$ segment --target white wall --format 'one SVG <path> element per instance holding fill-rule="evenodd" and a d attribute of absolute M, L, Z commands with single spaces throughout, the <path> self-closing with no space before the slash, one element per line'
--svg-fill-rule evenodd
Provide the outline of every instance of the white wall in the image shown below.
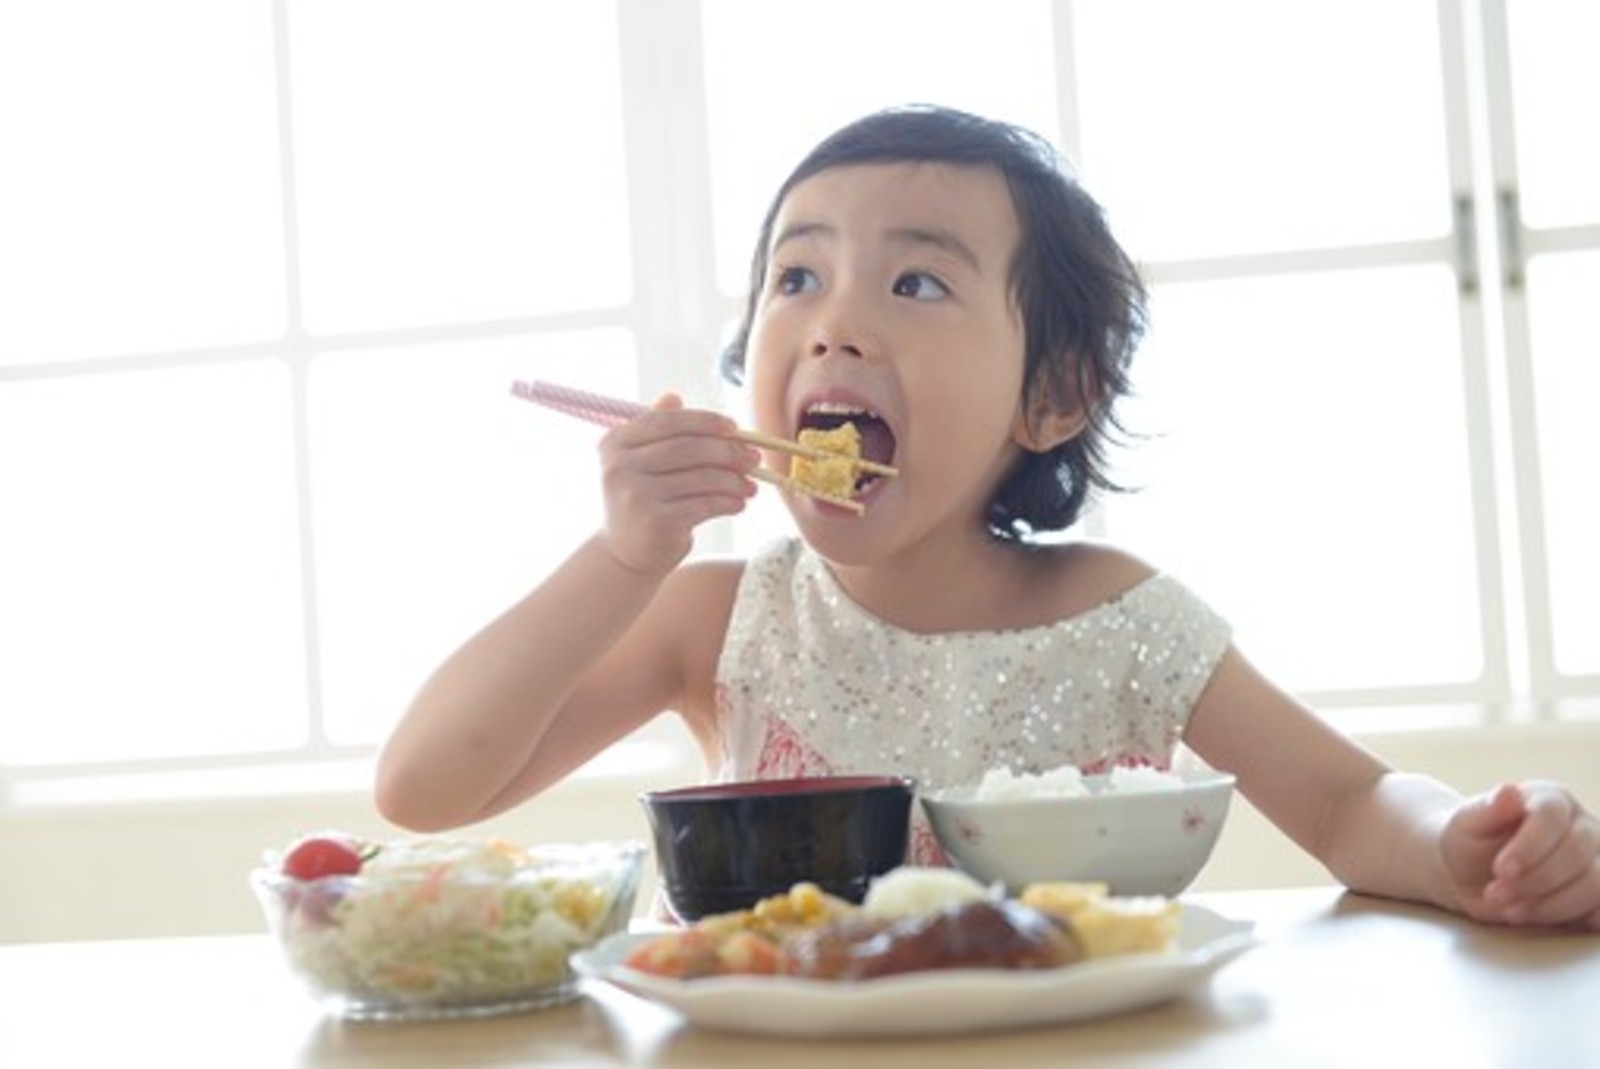
<path fill-rule="evenodd" d="M 248 886 L 248 875 L 266 849 L 280 847 L 305 832 L 334 828 L 380 839 L 406 834 L 381 820 L 364 790 L 352 790 L 268 797 L 127 803 L 113 807 L 73 806 L 17 810 L 0 816 L 0 942 L 264 931 L 263 916 Z M 648 831 L 636 795 L 641 790 L 685 781 L 667 769 L 651 777 L 572 779 L 509 814 L 461 832 L 475 836 L 499 835 L 526 843 L 633 838 L 648 841 Z M 654 884 L 654 865 L 649 864 L 639 904 L 646 904 Z"/>
<path fill-rule="evenodd" d="M 306 831 L 334 827 L 385 838 L 396 833 L 376 816 L 364 792 L 348 792 L 190 803 L 131 803 L 114 808 L 67 807 L 0 813 L 0 942 L 261 931 L 265 925 L 245 879 L 264 848 L 279 845 Z M 1484 789 L 1503 779 L 1542 776 L 1568 781 L 1591 808 L 1600 808 L 1600 723 L 1367 737 L 1366 742 L 1397 765 L 1430 773 L 1468 792 Z M 693 768 L 663 768 L 643 776 L 573 779 L 502 818 L 472 830 L 530 842 L 649 837 L 636 794 L 645 789 L 684 782 L 697 774 Z M 1236 801 L 1218 849 L 1196 887 L 1211 889 L 1326 883 L 1328 875 L 1241 801 Z M 649 868 L 640 908 L 654 891 L 654 866 Z"/>

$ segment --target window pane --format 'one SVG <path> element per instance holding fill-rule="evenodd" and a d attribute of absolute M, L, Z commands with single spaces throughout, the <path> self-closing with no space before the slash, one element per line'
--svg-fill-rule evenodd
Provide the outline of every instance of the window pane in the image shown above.
<path fill-rule="evenodd" d="M 1596 506 L 1595 460 L 1600 457 L 1600 428 L 1595 419 L 1595 401 L 1600 395 L 1600 369 L 1594 356 L 1600 349 L 1600 324 L 1593 298 L 1600 289 L 1600 252 L 1578 255 L 1539 257 L 1530 262 L 1528 275 L 1546 531 L 1557 668 L 1571 674 L 1600 672 L 1600 575 L 1600 510 Z"/>
<path fill-rule="evenodd" d="M 426 675 L 461 641 L 534 585 L 599 525 L 601 517 L 597 445 L 602 429 L 510 397 L 512 379 L 544 378 L 618 396 L 635 397 L 638 390 L 633 343 L 621 330 L 320 356 L 313 366 L 311 398 L 324 695 L 330 734 L 339 742 L 380 742 Z"/>
<path fill-rule="evenodd" d="M 739 0 L 704 0 L 702 6 L 717 276 L 723 291 L 741 295 L 748 287 L 749 260 L 760 221 L 777 186 L 813 144 L 842 124 L 883 107 L 916 102 L 938 103 L 1018 122 L 1054 139 L 1058 130 L 1051 10 L 1046 0 L 1010 0 L 1002 4 L 977 5 L 965 0 L 812 0 L 776 27 L 771 6 Z M 802 91 L 781 91 L 789 67 Z"/>
<path fill-rule="evenodd" d="M 1436 3 L 1419 0 L 1360 0 L 1285 4 L 1270 0 L 1086 0 L 1073 6 L 1084 174 L 1129 248 L 1143 260 L 1166 259 L 1431 237 L 1449 232 L 1450 216 Z"/>
<path fill-rule="evenodd" d="M 1600 40 L 1600 6 L 1586 0 L 1519 0 L 1506 3 L 1510 42 L 1513 106 L 1522 211 L 1527 224 L 1540 227 L 1600 222 L 1600 139 L 1592 133 L 1594 101 L 1600 100 L 1600 67 L 1594 63 L 1595 44 Z"/>
<path fill-rule="evenodd" d="M 159 0 L 131 5 L 112 0 L 0 4 L 0 249 L 0 362 L 85 357 L 256 341 L 282 334 L 284 319 L 282 225 L 270 5 L 240 0 Z"/>
<path fill-rule="evenodd" d="M 345 0 L 321 0 L 292 6 L 293 80 L 306 317 L 312 331 L 329 332 L 499 318 L 619 304 L 629 297 L 630 261 L 614 5 L 581 0 L 532 4 L 516 0 L 485 0 L 470 4 Z"/>
<path fill-rule="evenodd" d="M 6 519 L 0 526 L 0 710 L 0 756 L 16 764 L 248 751 L 303 743 L 306 679 L 288 378 L 282 366 L 265 362 L 68 378 L 0 385 L 0 495 Z"/>
<path fill-rule="evenodd" d="M 1135 362 L 1137 402 L 1126 409 L 1131 428 L 1154 437 L 1134 447 L 1121 474 L 1141 492 L 1113 497 L 1106 504 L 1108 534 L 1193 585 L 1235 623 L 1242 646 L 1286 683 L 1302 690 L 1468 681 L 1481 670 L 1480 622 L 1454 287 L 1441 269 L 1406 269 L 1164 287 L 1155 291 L 1152 337 Z"/>

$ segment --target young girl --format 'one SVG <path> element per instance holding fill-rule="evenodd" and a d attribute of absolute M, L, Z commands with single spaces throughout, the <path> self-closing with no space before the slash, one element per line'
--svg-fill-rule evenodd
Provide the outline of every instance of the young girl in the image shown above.
<path fill-rule="evenodd" d="M 697 524 L 743 510 L 763 456 L 730 437 L 734 422 L 667 397 L 601 442 L 606 521 L 549 578 L 464 645 L 425 684 L 381 754 L 376 791 L 380 810 L 399 825 L 431 831 L 479 821 L 536 794 L 665 709 L 678 712 L 721 779 L 891 771 L 913 776 L 924 790 L 977 781 L 991 767 L 1031 773 L 1058 766 L 1170 765 L 1181 743 L 1210 765 L 1235 773 L 1240 792 L 1353 890 L 1434 903 L 1489 922 L 1600 927 L 1600 823 L 1561 785 L 1529 781 L 1466 800 L 1437 782 L 1393 771 L 1262 677 L 1231 643 L 1227 625 L 1174 579 L 1116 549 L 1062 538 L 1095 490 L 1112 488 L 1104 464 L 1130 357 L 1142 333 L 1145 294 L 1134 266 L 1106 229 L 1098 206 L 1064 171 L 1047 145 L 1022 130 L 949 110 L 918 108 L 878 113 L 846 127 L 815 148 L 778 191 L 759 236 L 745 321 L 724 362 L 732 378 L 748 377 L 757 429 L 781 437 L 850 420 L 862 431 L 864 454 L 900 471 L 859 487 L 864 516 L 807 496 L 787 495 L 800 534 L 747 561 L 685 562 Z M 937 861 L 937 848 L 919 825 L 911 859 Z"/>

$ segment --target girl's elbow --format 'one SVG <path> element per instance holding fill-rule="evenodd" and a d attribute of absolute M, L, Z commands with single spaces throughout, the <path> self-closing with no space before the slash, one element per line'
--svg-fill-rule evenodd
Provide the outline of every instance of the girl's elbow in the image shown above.
<path fill-rule="evenodd" d="M 443 832 L 470 822 L 468 818 L 445 812 L 427 797 L 426 778 L 410 775 L 390 761 L 380 761 L 373 787 L 373 801 L 380 816 L 389 823 L 407 831 L 423 834 Z"/>

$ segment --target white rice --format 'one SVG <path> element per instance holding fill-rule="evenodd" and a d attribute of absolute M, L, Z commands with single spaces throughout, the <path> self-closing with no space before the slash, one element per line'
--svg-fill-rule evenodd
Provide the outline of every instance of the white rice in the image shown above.
<path fill-rule="evenodd" d="M 1076 766 L 1065 765 L 1039 774 L 1014 774 L 1009 768 L 1001 767 L 988 770 L 971 796 L 975 800 L 988 801 L 1051 797 L 1074 797 L 1111 791 L 1133 793 L 1175 789 L 1183 786 L 1183 778 L 1173 773 L 1146 767 L 1115 767 L 1105 776 L 1086 779 Z"/>

